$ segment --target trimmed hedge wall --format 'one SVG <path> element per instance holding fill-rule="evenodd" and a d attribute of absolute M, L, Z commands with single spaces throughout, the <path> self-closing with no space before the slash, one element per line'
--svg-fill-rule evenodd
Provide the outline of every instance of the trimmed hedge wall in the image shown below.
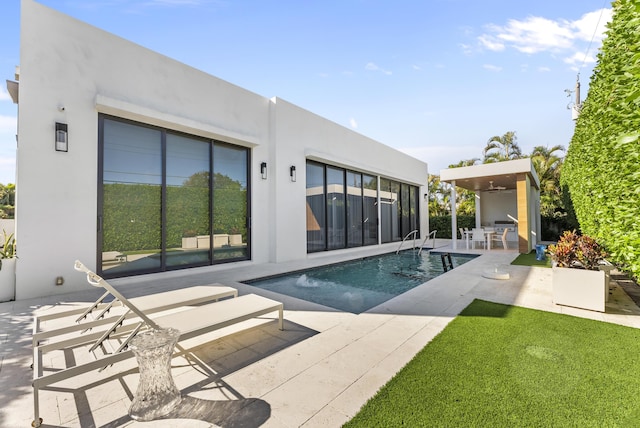
<path fill-rule="evenodd" d="M 618 0 L 613 3 L 614 15 L 598 58 L 598 62 L 591 77 L 588 95 L 583 105 L 562 169 L 561 182 L 568 189 L 577 220 L 583 233 L 589 235 L 605 246 L 610 254 L 610 259 L 636 277 L 640 277 L 640 56 L 640 2 L 631 0 Z"/>
<path fill-rule="evenodd" d="M 160 207 L 161 187 L 141 184 L 109 184 L 104 186 L 103 251 L 116 251 L 157 250 L 161 248 L 161 212 Z M 204 187 L 179 186 L 167 188 L 167 228 L 166 232 L 167 248 L 181 247 L 183 236 L 209 235 L 209 189 Z M 241 233 L 245 242 L 247 238 L 246 222 L 247 198 L 246 190 L 241 188 L 238 183 L 228 180 L 217 180 L 214 186 L 214 202 L 213 233 Z"/>
<path fill-rule="evenodd" d="M 447 239 L 452 239 L 451 232 L 451 215 L 445 215 L 443 216 L 439 216 L 429 217 L 429 227 L 430 231 L 437 230 L 436 238 Z M 475 215 L 471 216 L 467 215 L 457 215 L 457 226 L 464 228 L 466 227 L 470 229 L 475 227 Z"/>

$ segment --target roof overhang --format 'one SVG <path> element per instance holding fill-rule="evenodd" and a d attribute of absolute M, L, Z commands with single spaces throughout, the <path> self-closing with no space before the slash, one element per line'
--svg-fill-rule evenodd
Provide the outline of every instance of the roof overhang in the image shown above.
<path fill-rule="evenodd" d="M 18 81 L 6 80 L 7 89 L 9 94 L 10 94 L 12 101 L 16 104 L 18 104 L 19 92 L 19 85 Z"/>
<path fill-rule="evenodd" d="M 531 185 L 538 189 L 540 188 L 540 183 L 532 162 L 530 158 L 524 158 L 515 160 L 491 163 L 462 167 L 444 169 L 440 171 L 440 181 L 450 183 L 455 181 L 455 185 L 462 188 L 473 191 L 482 191 L 489 190 L 491 185 L 507 189 L 516 189 L 517 178 L 523 174 L 529 175 Z"/>

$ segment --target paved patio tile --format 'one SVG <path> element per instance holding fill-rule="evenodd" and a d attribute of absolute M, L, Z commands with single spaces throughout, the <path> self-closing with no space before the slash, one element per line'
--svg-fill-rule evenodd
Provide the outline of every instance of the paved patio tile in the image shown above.
<path fill-rule="evenodd" d="M 186 400 L 185 411 L 176 413 L 180 417 L 143 423 L 128 418 L 128 410 L 139 379 L 135 358 L 115 365 L 100 373 L 92 372 L 57 384 L 41 393 L 41 414 L 48 425 L 68 427 L 209 427 L 254 417 L 266 428 L 337 427 L 350 419 L 364 403 L 475 298 L 600 320 L 640 328 L 640 310 L 614 282 L 605 314 L 554 305 L 551 300 L 551 273 L 549 269 L 510 266 L 516 252 L 476 250 L 483 256 L 362 314 L 345 313 L 285 297 L 285 330 L 280 332 L 270 320 L 253 320 L 249 324 L 212 333 L 180 343 L 188 352 L 172 359 L 172 375 Z M 59 311 L 83 305 L 95 298 L 96 293 L 83 293 L 0 304 L 0 402 L 9 403 L 0 407 L 0 427 L 28 426 L 32 420 L 31 357 L 31 322 L 34 312 Z M 166 277 L 157 276 L 114 281 L 133 295 L 160 291 L 182 286 L 218 282 L 238 287 L 240 293 L 253 292 L 270 296 L 274 295 L 236 281 L 241 279 L 276 274 L 287 269 L 287 265 L 270 265 L 224 270 L 211 273 L 199 269 L 195 274 L 173 273 Z M 81 348 L 71 355 L 60 352 L 45 356 L 44 362 L 60 365 L 71 359 L 83 361 L 89 357 Z M 299 268 L 341 260 L 337 255 L 314 255 L 305 263 L 291 263 L 288 268 Z M 510 272 L 511 279 L 504 281 L 482 278 L 482 272 L 495 265 Z M 196 408 L 204 412 L 201 420 L 191 419 Z M 195 364 L 196 358 L 207 364 L 210 372 Z M 249 330 L 238 332 L 238 328 L 248 326 Z"/>

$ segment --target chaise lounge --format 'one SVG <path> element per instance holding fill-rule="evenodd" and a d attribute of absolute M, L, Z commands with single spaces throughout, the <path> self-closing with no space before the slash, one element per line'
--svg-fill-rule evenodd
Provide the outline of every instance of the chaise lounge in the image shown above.
<path fill-rule="evenodd" d="M 79 343 L 75 338 L 42 345 L 34 340 L 33 390 L 34 396 L 34 417 L 33 426 L 38 427 L 42 422 L 39 413 L 39 391 L 48 386 L 84 373 L 103 368 L 132 357 L 133 353 L 126 345 L 141 330 L 174 328 L 180 332 L 179 341 L 184 340 L 274 312 L 278 312 L 278 329 L 283 330 L 283 304 L 261 296 L 250 294 L 193 307 L 167 314 L 158 312 L 156 316 L 151 316 L 135 304 L 126 298 L 105 280 L 90 270 L 77 260 L 74 266 L 76 270 L 86 273 L 88 282 L 93 286 L 103 288 L 125 306 L 132 315 L 140 319 L 128 325 L 113 324 L 106 331 L 83 335 L 82 343 L 93 343 L 89 351 L 92 352 L 99 348 L 106 353 L 101 356 L 96 356 L 95 360 L 61 369 L 49 369 L 46 375 L 42 363 L 43 354 L 53 350 L 72 351 Z M 105 346 L 109 339 L 115 340 L 117 346 Z M 107 348 L 117 348 L 109 354 Z"/>

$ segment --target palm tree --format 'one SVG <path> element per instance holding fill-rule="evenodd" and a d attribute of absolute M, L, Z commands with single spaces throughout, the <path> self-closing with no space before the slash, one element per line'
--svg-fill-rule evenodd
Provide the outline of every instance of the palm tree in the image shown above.
<path fill-rule="evenodd" d="M 510 131 L 501 136 L 496 135 L 489 139 L 483 151 L 483 163 L 490 163 L 523 158 L 522 157 L 522 153 L 520 148 L 518 145 L 515 131 Z"/>
<path fill-rule="evenodd" d="M 453 168 L 471 166 L 476 165 L 479 160 L 479 158 L 470 158 L 472 159 L 462 160 L 458 162 L 459 163 L 449 165 L 448 168 Z"/>
<path fill-rule="evenodd" d="M 457 214 L 462 215 L 475 215 L 475 192 L 459 187 L 457 187 L 456 196 L 456 206 Z M 449 168 L 454 168 L 461 167 L 472 166 L 476 165 L 479 160 L 478 158 L 471 158 L 473 159 L 462 160 L 455 164 L 449 165 Z"/>
<path fill-rule="evenodd" d="M 561 145 L 556 145 L 550 148 L 545 146 L 537 146 L 533 148 L 531 155 L 532 162 L 540 181 L 541 214 L 544 216 L 553 216 L 555 212 L 562 211 L 562 193 L 559 181 L 561 168 L 563 160 L 562 152 L 566 149 Z"/>
<path fill-rule="evenodd" d="M 429 175 L 428 182 L 429 193 L 428 202 L 429 216 L 433 217 L 450 214 L 450 193 L 446 184 L 441 182 L 438 175 Z"/>

